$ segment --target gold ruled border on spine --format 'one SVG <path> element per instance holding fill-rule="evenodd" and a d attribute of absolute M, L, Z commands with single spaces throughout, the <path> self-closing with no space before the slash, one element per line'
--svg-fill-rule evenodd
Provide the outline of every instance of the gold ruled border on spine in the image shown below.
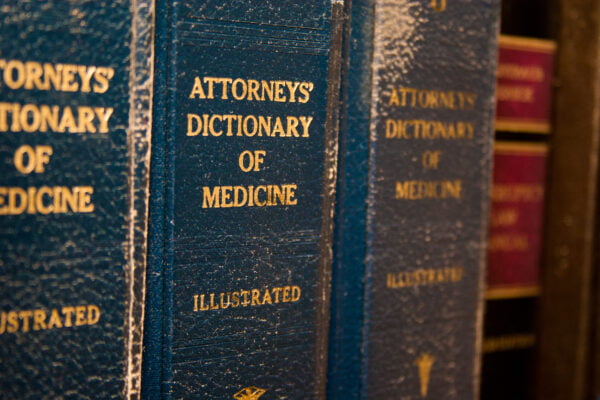
<path fill-rule="evenodd" d="M 540 296 L 541 292 L 541 288 L 538 286 L 521 286 L 517 287 L 499 287 L 491 289 L 487 289 L 485 295 L 485 300 L 494 300 L 511 299 L 522 298 L 535 297 Z"/>
<path fill-rule="evenodd" d="M 506 335 L 484 338 L 483 343 L 483 353 L 490 353 L 514 350 L 520 350 L 532 348 L 536 342 L 536 338 L 534 334 L 530 333 L 526 333 L 522 334 L 516 334 Z"/>
<path fill-rule="evenodd" d="M 527 142 L 505 141 L 501 141 L 499 140 L 494 142 L 494 152 L 498 154 L 502 154 L 531 155 L 537 156 L 538 155 L 547 155 L 549 147 L 546 143 Z"/>
<path fill-rule="evenodd" d="M 498 131 L 523 132 L 527 133 L 548 134 L 550 133 L 550 126 L 549 122 L 541 120 L 512 119 L 505 118 L 497 118 L 495 122 L 495 130 Z"/>
<path fill-rule="evenodd" d="M 556 45 L 555 41 L 534 38 L 505 35 L 500 35 L 499 40 L 499 46 L 503 48 L 527 51 L 544 53 L 553 54 L 556 50 Z"/>

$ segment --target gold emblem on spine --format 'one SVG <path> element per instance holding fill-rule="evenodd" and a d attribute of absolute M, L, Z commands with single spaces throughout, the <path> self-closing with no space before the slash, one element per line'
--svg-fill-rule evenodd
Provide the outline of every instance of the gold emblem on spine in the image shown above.
<path fill-rule="evenodd" d="M 447 0 L 431 0 L 431 6 L 435 11 L 440 12 L 444 11 L 446 8 L 446 6 Z"/>
<path fill-rule="evenodd" d="M 234 399 L 239 400 L 258 400 L 266 391 L 267 390 L 256 387 L 250 386 L 252 387 L 247 387 L 241 390 L 235 394 L 233 396 Z"/>
<path fill-rule="evenodd" d="M 421 395 L 424 399 L 427 395 L 430 378 L 430 373 L 433 365 L 436 360 L 431 354 L 424 353 L 415 360 L 415 365 L 419 368 L 420 388 Z"/>

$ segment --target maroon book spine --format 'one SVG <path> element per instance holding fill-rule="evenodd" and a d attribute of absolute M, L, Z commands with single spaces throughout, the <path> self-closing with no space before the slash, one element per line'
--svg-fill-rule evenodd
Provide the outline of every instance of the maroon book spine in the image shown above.
<path fill-rule="evenodd" d="M 548 40 L 502 35 L 499 40 L 499 61 L 497 74 L 496 135 L 488 249 L 488 260 L 485 321 L 484 326 L 482 396 L 487 400 L 512 398 L 529 399 L 534 396 L 535 349 L 538 341 L 537 310 L 542 289 L 540 284 L 542 244 L 544 217 L 546 170 L 549 148 L 548 143 L 550 136 L 553 71 L 555 43 Z"/>
<path fill-rule="evenodd" d="M 513 142 L 497 141 L 495 145 L 493 184 L 491 198 L 490 232 L 488 246 L 488 285 L 487 298 L 496 298 L 533 295 L 539 294 L 539 273 L 541 244 L 541 236 L 543 225 L 544 184 L 546 175 L 546 164 L 548 148 L 546 143 Z"/>

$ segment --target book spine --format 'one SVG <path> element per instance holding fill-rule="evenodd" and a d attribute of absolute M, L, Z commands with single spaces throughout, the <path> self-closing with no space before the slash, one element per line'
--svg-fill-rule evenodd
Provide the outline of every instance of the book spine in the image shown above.
<path fill-rule="evenodd" d="M 486 298 L 490 300 L 497 300 L 537 296 L 540 292 L 540 264 L 544 206 L 544 199 L 549 135 L 551 128 L 551 99 L 555 45 L 554 41 L 523 37 L 501 35 L 499 41 L 499 60 L 497 76 L 496 141 L 494 149 L 494 172 L 493 177 L 490 236 L 488 246 L 489 261 Z"/>
<path fill-rule="evenodd" d="M 536 344 L 538 339 L 537 324 L 539 295 L 542 291 L 540 285 L 542 237 L 549 135 L 551 128 L 551 110 L 554 57 L 556 43 L 550 40 L 502 34 L 499 39 L 499 59 L 497 75 L 496 140 L 494 151 L 494 166 L 490 220 L 490 235 L 488 243 L 488 266 L 486 296 L 486 309 L 484 326 L 482 396 L 487 399 L 522 398 L 533 398 L 535 390 L 534 371 Z M 549 23 L 539 16 L 544 11 L 531 10 L 505 0 L 503 29 L 514 32 L 513 24 L 529 10 L 533 19 L 540 19 L 538 25 L 539 35 Z"/>
<path fill-rule="evenodd" d="M 298 398 L 324 399 L 331 263 L 332 218 L 337 156 L 337 121 L 341 56 L 342 1 L 321 0 L 306 3 L 287 0 L 239 1 L 225 6 L 218 0 L 196 0 L 185 2 L 158 1 L 157 9 L 157 42 L 149 272 L 143 382 L 144 397 L 150 399 L 190 398 L 219 399 Z"/>
<path fill-rule="evenodd" d="M 0 219 L 0 283 L 0 358 L 3 368 L 0 386 L 3 397 L 25 399 L 56 398 L 88 398 L 92 387 L 96 398 L 139 398 L 140 387 L 149 167 L 152 38 L 151 27 L 153 9 L 150 1 L 138 0 L 47 2 L 9 1 L 0 6 Z"/>
<path fill-rule="evenodd" d="M 600 3 L 575 0 L 560 2 L 557 62 L 557 87 L 555 93 L 554 127 L 550 143 L 551 149 L 548 172 L 547 213 L 545 235 L 544 264 L 540 313 L 540 336 L 538 370 L 538 398 L 544 400 L 595 398 L 594 387 L 598 390 L 600 379 L 598 359 L 598 289 L 598 175 L 600 91 L 598 85 L 600 78 L 598 61 L 600 56 Z"/>
<path fill-rule="evenodd" d="M 499 39 L 499 61 L 497 79 L 497 101 L 495 127 L 496 131 L 521 133 L 546 134 L 550 133 L 550 126 L 552 81 L 553 77 L 554 57 L 556 46 L 555 42 L 548 40 L 508 35 L 501 35 Z"/>
<path fill-rule="evenodd" d="M 535 346 L 537 342 L 537 309 L 540 292 L 540 269 L 545 191 L 546 170 L 548 147 L 546 142 L 510 141 L 497 140 L 494 149 L 494 166 L 488 249 L 488 266 L 484 328 L 482 394 L 485 399 L 531 398 L 534 391 L 534 372 Z"/>
<path fill-rule="evenodd" d="M 545 175 L 548 146 L 543 142 L 518 142 L 496 141 L 494 148 L 494 174 L 491 199 L 490 228 L 488 247 L 488 280 L 486 295 L 487 300 L 536 296 L 540 293 L 539 276 L 545 183 Z"/>
<path fill-rule="evenodd" d="M 365 294 L 364 289 L 367 244 L 366 240 L 367 214 L 366 201 L 368 193 L 369 150 L 370 96 L 369 90 L 372 76 L 371 67 L 373 48 L 373 30 L 374 2 L 351 0 L 345 3 L 344 49 L 342 73 L 339 162 L 338 187 L 336 194 L 334 245 L 334 258 L 332 276 L 331 311 L 327 389 L 329 399 L 360 399 L 362 395 L 363 379 L 363 342 Z"/>
<path fill-rule="evenodd" d="M 338 345 L 332 342 L 330 398 L 404 399 L 437 398 L 469 399 L 478 397 L 479 353 L 491 151 L 498 1 L 403 1 L 395 0 L 353 1 L 352 5 L 347 75 L 345 79 L 347 101 L 342 114 L 343 124 L 340 193 L 334 281 L 333 340 L 346 341 Z M 361 301 L 359 318 L 348 320 L 347 316 L 355 312 L 357 298 Z M 340 353 L 344 347 L 350 348 L 350 357 Z M 364 195 L 357 204 L 354 192 Z M 361 234 L 348 232 L 361 227 Z M 349 288 L 357 288 L 359 292 L 345 292 Z"/>

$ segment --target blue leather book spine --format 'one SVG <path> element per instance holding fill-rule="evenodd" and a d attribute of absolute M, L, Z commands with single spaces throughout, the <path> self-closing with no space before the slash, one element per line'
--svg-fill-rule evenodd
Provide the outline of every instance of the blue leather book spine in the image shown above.
<path fill-rule="evenodd" d="M 338 198 L 336 207 L 328 393 L 329 399 L 474 399 L 478 397 L 481 320 L 494 102 L 494 76 L 499 2 L 495 0 L 352 0 L 347 9 L 348 19 L 343 71 Z"/>
<path fill-rule="evenodd" d="M 143 373 L 143 397 L 150 399 L 325 399 L 331 257 L 333 198 L 336 176 L 338 112 L 343 5 L 341 1 L 240 0 L 225 2 L 214 0 L 192 0 L 184 2 L 157 1 L 157 22 L 149 248 L 148 288 Z"/>
<path fill-rule="evenodd" d="M 0 397 L 8 399 L 111 399 L 140 397 L 143 311 L 149 171 L 152 33 L 152 3 L 145 0 L 113 0 L 33 1 L 7 0 L 0 7 L 0 365 Z"/>

